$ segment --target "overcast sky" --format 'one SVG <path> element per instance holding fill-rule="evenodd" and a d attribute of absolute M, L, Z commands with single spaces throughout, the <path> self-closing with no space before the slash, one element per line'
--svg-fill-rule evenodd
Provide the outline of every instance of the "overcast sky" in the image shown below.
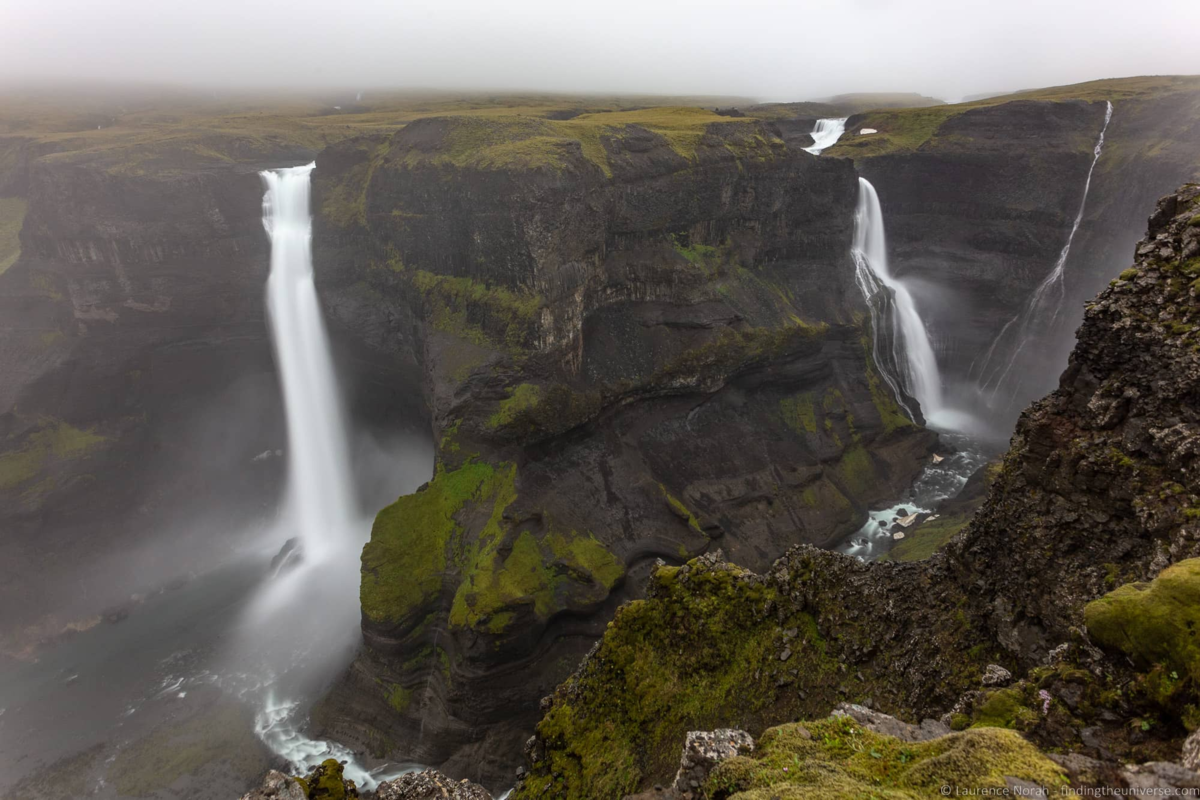
<path fill-rule="evenodd" d="M 192 0 L 0 0 L 0 75 L 4 78 L 108 78 L 203 85 L 475 88 L 568 91 L 733 94 L 769 99 L 804 99 L 851 91 L 916 91 L 953 100 L 967 94 L 1034 87 L 1137 74 L 1200 73 L 1200 0 L 835 0 L 791 2 L 768 0 L 511 0 L 288 0 Z"/>

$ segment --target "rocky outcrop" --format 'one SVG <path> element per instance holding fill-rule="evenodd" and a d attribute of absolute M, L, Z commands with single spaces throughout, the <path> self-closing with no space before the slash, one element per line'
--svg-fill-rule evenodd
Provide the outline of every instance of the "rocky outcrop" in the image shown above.
<path fill-rule="evenodd" d="M 459 118 L 419 120 L 393 136 L 345 142 L 317 158 L 315 245 L 325 294 L 366 328 L 414 346 L 423 364 L 439 449 L 437 470 L 426 488 L 380 512 L 363 556 L 364 654 L 316 717 L 326 733 L 487 782 L 503 781 L 517 760 L 516 746 L 537 715 L 537 698 L 566 677 L 619 602 L 639 595 L 655 558 L 679 563 L 718 544 L 734 559 L 762 569 L 795 541 L 830 545 L 862 524 L 866 507 L 908 486 L 934 439 L 901 415 L 867 357 L 868 341 L 849 257 L 856 178 L 849 162 L 817 159 L 786 145 L 760 121 L 678 109 L 555 120 Z"/>
<path fill-rule="evenodd" d="M 620 608 L 599 646 L 570 680 L 543 702 L 544 715 L 527 749 L 529 771 L 516 796 L 605 797 L 663 780 L 685 731 L 735 724 L 753 734 L 776 722 L 816 716 L 845 699 L 911 720 L 940 715 L 949 726 L 1014 728 L 1039 745 L 1067 749 L 1102 764 L 1104 775 L 1116 776 L 1122 761 L 1148 762 L 1121 780 L 1175 780 L 1152 763 L 1178 760 L 1182 739 L 1198 722 L 1191 710 L 1195 691 L 1188 653 L 1187 621 L 1165 600 L 1191 597 L 1197 496 L 1191 429 L 1196 416 L 1198 291 L 1192 284 L 1200 277 L 1200 187 L 1191 185 L 1164 199 L 1151 220 L 1137 263 L 1089 305 L 1075 351 L 1058 390 L 1026 412 L 981 511 L 944 551 L 923 562 L 865 564 L 838 555 L 797 547 L 759 576 L 709 556 L 653 572 L 648 599 Z M 1123 583 L 1145 581 L 1181 560 L 1154 583 L 1110 592 Z M 1097 640 L 1119 656 L 1111 658 L 1089 642 L 1085 631 L 1093 629 Z M 1024 677 L 1002 688 L 1001 668 Z"/>
<path fill-rule="evenodd" d="M 405 775 L 395 780 L 381 783 L 375 793 L 376 800 L 492 800 L 492 795 L 480 786 L 465 780 L 455 781 L 435 770 L 426 770 Z"/>

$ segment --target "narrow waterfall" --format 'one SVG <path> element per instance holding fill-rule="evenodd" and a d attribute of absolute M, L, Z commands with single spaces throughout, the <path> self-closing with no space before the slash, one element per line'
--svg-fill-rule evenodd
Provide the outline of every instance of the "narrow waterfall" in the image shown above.
<path fill-rule="evenodd" d="M 889 273 L 883 217 L 877 193 L 869 181 L 859 177 L 859 191 L 855 219 L 854 241 L 851 253 L 856 267 L 856 280 L 871 313 L 874 357 L 876 365 L 904 411 L 913 419 L 914 413 L 905 403 L 903 392 L 917 400 L 927 420 L 932 423 L 944 409 L 941 377 L 932 346 L 911 294 L 905 285 Z M 882 346 L 886 340 L 891 348 L 885 352 Z M 888 326 L 888 337 L 883 335 L 883 326 Z"/>
<path fill-rule="evenodd" d="M 1050 332 L 1059 317 L 1065 297 L 1064 271 L 1075 235 L 1080 227 L 1085 210 L 1094 171 L 1102 152 L 1107 129 L 1112 118 L 1113 104 L 1107 101 L 1104 122 L 1093 151 L 1093 159 L 1088 170 L 1081 201 L 1066 242 L 1050 272 L 1033 293 L 1022 310 L 1004 326 L 986 354 L 979 371 L 980 388 L 985 392 L 990 391 L 994 398 L 1004 386 L 1009 388 L 1009 403 L 1015 398 L 1025 378 L 1021 371 L 1012 376 L 1011 385 L 1006 384 L 1021 353 L 1039 331 Z M 998 347 L 1014 324 L 1020 322 L 1014 334 L 1015 344 L 1006 365 L 993 367 L 991 363 Z"/>
<path fill-rule="evenodd" d="M 813 145 L 804 149 L 805 151 L 818 156 L 822 151 L 834 145 L 844 133 L 848 118 L 824 118 L 818 120 L 811 135 L 814 141 Z"/>

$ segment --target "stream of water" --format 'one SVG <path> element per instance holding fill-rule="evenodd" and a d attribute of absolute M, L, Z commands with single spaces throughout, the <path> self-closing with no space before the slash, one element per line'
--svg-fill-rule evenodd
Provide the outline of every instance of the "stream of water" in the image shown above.
<path fill-rule="evenodd" d="M 813 144 L 808 147 L 804 148 L 805 151 L 818 156 L 822 151 L 831 147 L 841 138 L 845 131 L 845 126 L 848 118 L 825 118 L 817 120 L 812 132 Z"/>

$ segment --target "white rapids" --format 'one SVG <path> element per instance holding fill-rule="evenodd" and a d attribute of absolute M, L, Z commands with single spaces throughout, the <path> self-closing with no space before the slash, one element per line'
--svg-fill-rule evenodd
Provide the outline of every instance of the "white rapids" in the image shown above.
<path fill-rule="evenodd" d="M 806 152 L 817 155 L 835 144 L 845 132 L 845 126 L 848 118 L 824 118 L 818 120 L 811 134 L 814 142 L 811 146 L 803 148 Z"/>

